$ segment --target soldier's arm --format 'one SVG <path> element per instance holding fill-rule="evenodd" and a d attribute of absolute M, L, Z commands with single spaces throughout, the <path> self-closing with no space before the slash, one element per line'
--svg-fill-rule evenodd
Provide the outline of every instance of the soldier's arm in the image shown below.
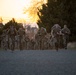
<path fill-rule="evenodd" d="M 54 37 L 53 32 L 53 30 L 51 30 L 51 36 Z"/>

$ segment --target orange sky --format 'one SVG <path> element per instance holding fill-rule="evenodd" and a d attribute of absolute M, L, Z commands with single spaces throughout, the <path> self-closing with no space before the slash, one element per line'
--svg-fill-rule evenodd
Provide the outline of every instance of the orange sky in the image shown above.
<path fill-rule="evenodd" d="M 5 23 L 6 22 L 10 20 L 10 19 L 14 17 L 14 18 L 18 19 L 22 22 L 24 22 L 26 20 L 28 22 L 36 22 L 38 18 L 37 13 L 37 8 L 41 8 L 40 7 L 44 2 L 45 4 L 47 0 L 0 0 L 0 17 L 2 17 Z M 23 10 L 25 6 L 25 12 L 27 13 L 23 14 Z M 38 3 L 40 4 L 37 4 Z M 30 13 L 31 13 L 31 14 L 30 15 Z"/>

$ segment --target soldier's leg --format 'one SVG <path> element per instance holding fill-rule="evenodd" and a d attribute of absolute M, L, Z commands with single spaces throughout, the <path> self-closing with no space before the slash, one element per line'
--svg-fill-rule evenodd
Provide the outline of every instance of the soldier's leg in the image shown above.
<path fill-rule="evenodd" d="M 66 48 L 66 36 L 63 36 L 63 43 L 65 50 Z"/>
<path fill-rule="evenodd" d="M 2 46 L 3 50 L 5 47 L 5 42 L 3 41 Z"/>
<path fill-rule="evenodd" d="M 12 51 L 14 51 L 14 45 L 15 47 L 14 39 L 13 37 L 12 42 Z"/>
<path fill-rule="evenodd" d="M 56 37 L 55 48 L 58 52 L 58 37 Z"/>
<path fill-rule="evenodd" d="M 67 45 L 69 42 L 69 36 L 67 34 L 66 39 L 66 48 L 67 50 Z"/>
<path fill-rule="evenodd" d="M 3 39 L 1 42 L 1 47 L 3 50 Z"/>
<path fill-rule="evenodd" d="M 22 50 L 21 45 L 21 37 L 19 37 L 19 49 Z"/>
<path fill-rule="evenodd" d="M 9 38 L 9 49 L 13 48 L 12 47 L 12 40 L 13 39 Z"/>
<path fill-rule="evenodd" d="M 5 46 L 4 47 L 6 51 L 7 49 L 7 42 L 5 40 L 4 44 L 5 42 Z"/>
<path fill-rule="evenodd" d="M 11 40 L 12 44 L 11 49 L 13 52 L 15 48 L 15 38 L 16 37 L 12 36 Z"/>
<path fill-rule="evenodd" d="M 19 44 L 20 50 L 22 50 L 21 39 L 20 37 L 20 46 Z"/>

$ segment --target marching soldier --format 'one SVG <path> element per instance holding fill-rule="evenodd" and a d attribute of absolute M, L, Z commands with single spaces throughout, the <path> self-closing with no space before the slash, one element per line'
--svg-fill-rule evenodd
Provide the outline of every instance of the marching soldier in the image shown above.
<path fill-rule="evenodd" d="M 17 33 L 17 32 L 16 28 L 12 25 L 11 25 L 8 31 L 8 34 L 11 40 L 11 47 L 12 51 L 14 51 L 15 45 L 15 36 Z"/>
<path fill-rule="evenodd" d="M 63 35 L 63 44 L 65 49 L 67 49 L 67 44 L 69 41 L 69 36 L 71 32 L 70 31 L 68 27 L 66 26 L 68 25 L 64 25 L 64 27 L 61 31 Z"/>
<path fill-rule="evenodd" d="M 46 34 L 47 33 L 45 28 L 41 27 L 41 28 L 38 32 L 35 37 L 36 41 L 36 45 L 39 45 L 37 46 L 40 51 L 42 48 L 42 40 Z"/>
<path fill-rule="evenodd" d="M 9 29 L 8 27 L 7 35 L 9 35 L 9 40 L 11 45 L 8 46 L 11 46 L 11 50 L 14 51 L 15 47 L 15 36 L 17 33 L 17 29 L 16 31 L 15 25 L 16 23 L 14 18 L 12 18 L 12 20 L 8 23 L 6 24 L 9 25 L 10 23 Z"/>
<path fill-rule="evenodd" d="M 60 37 L 61 26 L 60 28 L 59 24 L 55 24 L 51 29 L 51 34 L 53 39 L 54 38 L 55 45 L 55 49 L 58 51 L 59 46 L 59 42 L 60 40 L 59 41 Z"/>
<path fill-rule="evenodd" d="M 21 51 L 23 48 L 23 38 L 25 34 L 25 30 L 23 28 L 19 28 L 18 32 L 19 38 L 19 47 Z"/>
<path fill-rule="evenodd" d="M 2 49 L 5 49 L 5 42 L 6 30 L 3 30 L 3 32 L 1 36 L 1 45 Z"/>
<path fill-rule="evenodd" d="M 1 45 L 3 49 L 7 50 L 8 48 L 8 40 L 7 29 L 2 31 L 4 32 L 3 33 L 1 37 Z"/>

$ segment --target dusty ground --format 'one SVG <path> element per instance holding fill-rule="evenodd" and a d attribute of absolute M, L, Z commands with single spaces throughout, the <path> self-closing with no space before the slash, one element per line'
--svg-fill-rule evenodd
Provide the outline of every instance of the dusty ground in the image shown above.
<path fill-rule="evenodd" d="M 71 50 L 67 49 L 69 50 L 59 50 L 58 52 L 54 50 L 35 50 L 37 51 L 33 50 L 28 50 L 18 51 L 14 51 L 13 53 L 10 51 L 0 51 L 0 75 L 76 75 L 76 50 Z"/>

